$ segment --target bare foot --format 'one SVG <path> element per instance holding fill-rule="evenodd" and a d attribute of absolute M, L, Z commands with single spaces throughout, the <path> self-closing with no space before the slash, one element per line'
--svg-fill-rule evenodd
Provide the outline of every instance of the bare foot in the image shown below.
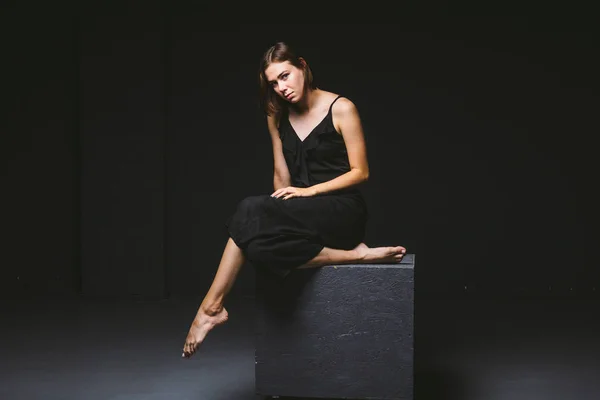
<path fill-rule="evenodd" d="M 401 246 L 391 247 L 381 247 L 369 248 L 365 243 L 361 243 L 354 249 L 358 254 L 359 260 L 363 263 L 399 263 L 406 252 L 405 248 Z"/>
<path fill-rule="evenodd" d="M 228 318 L 228 313 L 224 307 L 220 311 L 209 313 L 200 309 L 191 326 L 184 345 L 182 357 L 185 358 L 190 358 L 196 351 L 198 347 L 203 341 L 210 330 L 211 330 L 216 326 L 225 323 Z"/>

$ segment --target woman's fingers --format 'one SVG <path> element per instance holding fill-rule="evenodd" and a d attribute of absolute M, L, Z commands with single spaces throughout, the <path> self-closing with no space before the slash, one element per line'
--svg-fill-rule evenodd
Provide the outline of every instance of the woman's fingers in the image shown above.
<path fill-rule="evenodd" d="M 292 192 L 293 188 L 291 187 L 285 187 L 287 188 L 283 188 L 279 189 L 272 194 L 271 196 L 274 197 L 279 197 L 284 196 Z"/>

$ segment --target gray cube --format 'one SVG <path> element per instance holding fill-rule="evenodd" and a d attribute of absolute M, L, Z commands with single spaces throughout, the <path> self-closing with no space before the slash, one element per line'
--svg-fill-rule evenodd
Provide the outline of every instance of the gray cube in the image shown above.
<path fill-rule="evenodd" d="M 347 399 L 413 399 L 414 341 L 414 254 L 407 254 L 400 264 L 378 264 L 334 265 L 311 269 L 296 270 L 283 280 L 269 277 L 261 274 L 257 275 L 256 296 L 257 303 L 255 369 L 256 393 L 263 396 L 281 396 Z"/>

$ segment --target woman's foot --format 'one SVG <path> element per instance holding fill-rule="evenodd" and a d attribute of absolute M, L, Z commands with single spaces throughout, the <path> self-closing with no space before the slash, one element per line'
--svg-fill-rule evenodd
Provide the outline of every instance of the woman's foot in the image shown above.
<path fill-rule="evenodd" d="M 406 250 L 403 246 L 389 247 L 381 247 L 369 248 L 365 243 L 360 243 L 354 250 L 358 255 L 359 261 L 363 263 L 399 263 L 406 252 Z"/>
<path fill-rule="evenodd" d="M 225 323 L 228 318 L 228 311 L 223 307 L 217 311 L 208 311 L 200 309 L 191 326 L 184 345 L 182 357 L 189 358 L 195 353 L 198 347 L 204 340 L 208 332 L 218 325 Z"/>

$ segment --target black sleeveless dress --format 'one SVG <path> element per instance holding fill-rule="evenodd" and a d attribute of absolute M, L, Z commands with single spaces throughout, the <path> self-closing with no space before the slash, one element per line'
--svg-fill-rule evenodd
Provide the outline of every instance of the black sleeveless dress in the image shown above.
<path fill-rule="evenodd" d="M 313 258 L 325 247 L 348 250 L 357 246 L 364 238 L 368 213 L 366 204 L 359 189 L 356 187 L 309 197 L 291 198 L 287 200 L 277 199 L 268 194 L 248 197 L 242 200 L 226 223 L 228 233 L 254 267 L 267 270 L 284 277 L 292 270 L 304 264 Z M 343 138 L 334 127 L 332 119 L 332 105 L 342 96 L 338 96 L 330 105 L 328 113 L 302 142 L 291 125 L 287 113 L 281 117 L 279 129 L 284 155 L 291 177 L 291 187 L 307 187 L 330 180 L 351 170 Z"/>

